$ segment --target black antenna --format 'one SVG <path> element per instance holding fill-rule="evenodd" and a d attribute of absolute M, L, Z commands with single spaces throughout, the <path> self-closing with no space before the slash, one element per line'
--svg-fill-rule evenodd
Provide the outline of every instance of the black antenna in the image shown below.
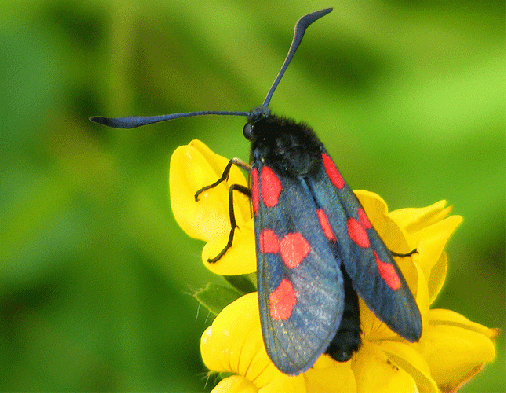
<path fill-rule="evenodd" d="M 135 117 L 90 117 L 91 121 L 114 128 L 134 128 L 145 125 L 172 120 L 178 118 L 208 115 L 225 115 L 242 116 L 247 117 L 249 121 L 253 122 L 269 114 L 268 106 L 275 90 L 301 42 L 306 30 L 312 23 L 331 12 L 333 8 L 328 8 L 323 10 L 314 12 L 306 15 L 299 19 L 294 28 L 294 36 L 290 48 L 282 66 L 261 107 L 250 112 L 230 111 L 203 111 L 184 113 L 176 113 L 164 115 L 145 117 L 133 116 Z"/>
<path fill-rule="evenodd" d="M 283 75 L 291 61 L 294 55 L 302 40 L 306 30 L 312 23 L 331 12 L 334 8 L 328 8 L 323 10 L 314 12 L 306 15 L 299 19 L 294 28 L 294 36 L 290 48 L 282 66 L 261 107 L 268 107 L 273 94 L 279 83 Z"/>
<path fill-rule="evenodd" d="M 114 128 L 135 128 L 141 126 L 175 119 L 185 117 L 191 117 L 216 114 L 214 115 L 224 115 L 249 116 L 249 112 L 221 111 L 197 111 L 199 112 L 177 113 L 146 117 L 135 116 L 129 117 L 117 117 L 113 118 L 105 117 L 90 117 L 91 121 Z"/>

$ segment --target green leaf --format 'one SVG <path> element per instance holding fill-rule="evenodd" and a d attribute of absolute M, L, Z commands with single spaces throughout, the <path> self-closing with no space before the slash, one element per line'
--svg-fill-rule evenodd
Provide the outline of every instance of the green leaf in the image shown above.
<path fill-rule="evenodd" d="M 242 294 L 233 288 L 226 286 L 216 284 L 212 283 L 208 283 L 205 288 L 198 291 L 193 295 L 197 301 L 211 312 L 215 316 L 226 306 L 242 296 Z"/>
<path fill-rule="evenodd" d="M 243 294 L 249 293 L 257 291 L 256 282 L 256 273 L 253 273 L 245 275 L 226 275 L 222 277 L 237 290 Z"/>

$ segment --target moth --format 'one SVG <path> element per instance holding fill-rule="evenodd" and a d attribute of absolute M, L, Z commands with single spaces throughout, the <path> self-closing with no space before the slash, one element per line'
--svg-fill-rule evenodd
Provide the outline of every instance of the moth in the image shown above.
<path fill-rule="evenodd" d="M 230 115 L 247 117 L 242 133 L 251 144 L 250 166 L 237 159 L 231 160 L 220 178 L 214 183 L 195 192 L 196 201 L 202 192 L 212 192 L 212 188 L 226 180 L 232 165 L 238 165 L 250 173 L 250 188 L 239 185 L 230 186 L 230 207 L 235 191 L 251 197 L 255 233 L 259 306 L 263 337 L 267 354 L 279 370 L 292 376 L 307 371 L 324 352 L 339 362 L 347 362 L 361 345 L 359 302 L 359 296 L 376 316 L 400 336 L 411 342 L 418 341 L 422 333 L 421 314 L 403 276 L 393 257 L 406 257 L 414 253 L 398 254 L 388 249 L 370 222 L 363 208 L 345 181 L 330 155 L 312 129 L 306 124 L 272 114 L 269 105 L 274 92 L 301 42 L 306 30 L 312 23 L 331 12 L 332 7 L 305 15 L 295 24 L 294 37 L 286 58 L 262 106 L 248 112 L 228 111 L 205 111 L 146 117 L 91 117 L 91 121 L 115 128 L 132 128 L 178 118 L 206 115 Z M 230 208 L 231 230 L 227 247 L 209 262 L 217 263 L 231 246 L 236 226 L 234 211 Z"/>

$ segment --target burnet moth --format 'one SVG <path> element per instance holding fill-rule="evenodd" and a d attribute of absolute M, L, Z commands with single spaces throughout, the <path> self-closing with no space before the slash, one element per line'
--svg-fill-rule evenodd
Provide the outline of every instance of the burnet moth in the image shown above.
<path fill-rule="evenodd" d="M 251 188 L 232 184 L 229 194 L 231 208 L 234 190 L 251 197 L 256 243 L 258 295 L 263 338 L 268 355 L 279 370 L 290 375 L 296 375 L 309 369 L 322 354 L 326 353 L 339 362 L 347 362 L 361 345 L 358 295 L 378 318 L 400 336 L 411 342 L 419 341 L 422 331 L 421 317 L 416 303 L 393 257 L 405 257 L 412 254 L 396 254 L 388 249 L 371 224 L 361 205 L 343 178 L 321 142 L 309 126 L 270 113 L 269 102 L 303 37 L 308 26 L 333 10 L 329 8 L 303 16 L 295 25 L 293 41 L 286 58 L 262 106 L 249 112 L 221 111 L 207 111 L 173 114 L 150 117 L 129 117 L 119 118 L 91 117 L 92 121 L 114 128 L 131 128 L 179 118 L 213 114 L 243 116 L 248 119 L 242 133 L 251 143 L 250 166 L 237 159 L 231 160 L 220 178 L 214 183 L 196 192 L 195 199 L 203 192 L 212 192 L 212 188 L 226 180 L 232 165 L 238 165 L 249 172 Z M 208 262 L 217 263 L 231 246 L 236 224 L 232 207 L 230 211 L 231 230 L 228 243 L 221 253 Z"/>

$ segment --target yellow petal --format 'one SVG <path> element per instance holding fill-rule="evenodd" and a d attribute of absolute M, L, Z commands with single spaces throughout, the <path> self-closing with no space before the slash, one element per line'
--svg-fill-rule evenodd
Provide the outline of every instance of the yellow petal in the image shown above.
<path fill-rule="evenodd" d="M 418 344 L 408 344 L 390 341 L 386 341 L 377 344 L 380 349 L 384 352 L 390 361 L 398 367 L 406 372 L 412 377 L 416 384 L 419 392 L 437 392 L 438 388 L 435 381 L 431 375 L 431 370 L 420 352 L 417 351 Z"/>
<path fill-rule="evenodd" d="M 214 173 L 215 172 L 221 177 L 222 174 L 226 166 L 229 162 L 231 160 L 220 155 L 215 153 L 206 145 L 200 140 L 194 139 L 187 145 L 196 149 L 213 169 Z M 228 184 L 240 184 L 246 186 L 247 184 L 244 176 L 241 170 L 236 166 L 232 166 L 229 175 Z"/>
<path fill-rule="evenodd" d="M 464 316 L 453 311 L 445 309 L 431 309 L 428 314 L 429 320 L 430 325 L 436 326 L 437 325 L 446 325 L 460 327 L 464 329 L 473 331 L 484 335 L 490 339 L 490 340 L 494 341 L 500 332 L 498 329 L 491 329 L 483 325 L 471 321 Z"/>
<path fill-rule="evenodd" d="M 448 310 L 431 310 L 431 317 L 430 328 L 424 335 L 425 344 L 423 348 L 423 355 L 429 365 L 431 372 L 439 387 L 444 391 L 453 391 L 478 373 L 486 363 L 493 361 L 495 357 L 494 339 L 499 331 L 493 329 L 489 329 L 481 325 L 471 322 L 464 317 Z"/>
<path fill-rule="evenodd" d="M 362 392 L 388 393 L 395 392 L 402 393 L 404 392 L 409 393 L 418 392 L 416 382 L 410 374 L 390 361 L 386 355 L 374 344 L 364 342 L 362 347 L 353 360 L 353 369 L 355 373 L 357 384 L 357 391 Z"/>
<path fill-rule="evenodd" d="M 259 389 L 259 393 L 300 393 L 311 392 L 305 388 L 304 380 L 302 375 L 295 377 L 291 377 L 281 374 L 282 375 L 273 379 L 267 384 L 263 387 Z"/>
<path fill-rule="evenodd" d="M 219 260 L 214 263 L 209 263 L 208 259 L 216 257 L 224 248 L 228 241 L 229 237 L 228 233 L 215 240 L 208 242 L 203 249 L 202 256 L 205 266 L 211 271 L 216 274 L 223 275 L 237 275 L 248 274 L 256 271 L 257 267 L 256 263 L 255 242 L 253 223 L 252 219 L 235 230 L 232 246 Z"/>
<path fill-rule="evenodd" d="M 423 336 L 423 332 L 428 328 L 429 322 L 429 318 L 428 316 L 430 303 L 429 302 L 429 290 L 427 285 L 427 281 L 423 272 L 418 264 L 416 264 L 417 273 L 418 281 L 417 292 L 415 298 L 416 302 L 422 318 L 422 327 L 423 325 L 422 338 Z"/>
<path fill-rule="evenodd" d="M 451 210 L 451 206 L 445 208 L 446 202 L 443 200 L 425 208 L 413 209 L 400 209 L 389 213 L 389 216 L 399 225 L 404 228 L 408 238 L 408 242 L 417 247 L 417 254 L 413 256 L 417 264 L 421 267 L 428 282 L 429 298 L 430 303 L 433 302 L 441 290 L 443 286 L 447 271 L 447 256 L 443 251 L 450 236 L 456 228 L 462 222 L 462 217 L 458 216 L 447 217 Z"/>
<path fill-rule="evenodd" d="M 364 340 L 371 342 L 375 342 L 385 340 L 394 340 L 401 339 L 397 334 L 390 329 L 387 325 L 377 318 L 377 317 L 366 305 L 361 298 L 359 299 L 360 315 L 361 331 L 362 331 Z"/>
<path fill-rule="evenodd" d="M 226 378 L 221 381 L 213 388 L 212 393 L 257 393 L 258 391 L 257 387 L 250 381 L 241 376 L 233 375 L 233 376 Z"/>
<path fill-rule="evenodd" d="M 357 391 L 355 376 L 351 367 L 351 362 L 339 363 L 327 356 L 321 356 L 314 366 L 305 373 L 304 376 L 306 383 L 306 388 L 307 392 L 336 393 L 352 393 Z"/>
<path fill-rule="evenodd" d="M 389 213 L 390 217 L 393 219 L 402 227 L 407 231 L 408 235 L 415 233 L 426 227 L 444 219 L 448 215 L 452 208 L 452 206 L 445 208 L 447 201 L 443 200 L 432 205 L 422 208 L 408 208 L 395 210 Z"/>
<path fill-rule="evenodd" d="M 418 238 L 417 245 L 418 257 L 417 261 L 422 268 L 426 277 L 431 277 L 431 271 L 440 259 L 448 240 L 457 227 L 462 221 L 462 217 L 458 216 L 452 216 L 429 226 L 417 232 L 414 237 Z"/>
<path fill-rule="evenodd" d="M 442 289 L 446 278 L 447 272 L 447 255 L 444 251 L 436 263 L 435 263 L 430 271 L 430 275 L 427 280 L 428 280 L 429 304 L 432 304 Z"/>
<path fill-rule="evenodd" d="M 171 160 L 169 178 L 171 205 L 175 219 L 181 227 L 189 236 L 207 241 L 214 239 L 230 231 L 228 184 L 236 183 L 247 186 L 246 180 L 238 168 L 232 167 L 228 182 L 219 185 L 201 194 L 197 203 L 194 192 L 217 181 L 221 176 L 229 160 L 213 153 L 201 141 L 192 141 L 189 145 L 180 147 L 173 153 Z M 248 198 L 239 193 L 234 196 L 234 210 L 238 224 L 242 224 L 246 218 L 250 218 L 250 206 Z"/>
<path fill-rule="evenodd" d="M 201 352 L 203 360 L 208 369 L 220 372 L 229 372 L 243 376 L 249 380 L 254 382 L 257 387 L 264 387 L 276 378 L 287 377 L 276 369 L 274 365 L 267 356 L 262 337 L 258 307 L 257 292 L 247 294 L 225 307 L 203 334 L 201 340 Z"/>

